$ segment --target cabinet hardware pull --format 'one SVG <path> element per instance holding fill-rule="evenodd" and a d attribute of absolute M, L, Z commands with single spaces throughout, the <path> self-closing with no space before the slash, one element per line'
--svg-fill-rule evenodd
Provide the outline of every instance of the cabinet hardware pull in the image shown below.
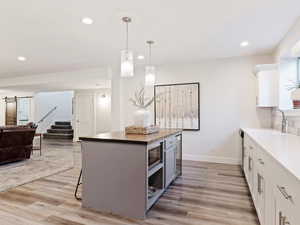
<path fill-rule="evenodd" d="M 249 165 L 248 166 L 249 171 L 253 170 L 252 169 L 252 159 L 253 158 L 249 157 L 248 162 Z"/>
<path fill-rule="evenodd" d="M 262 194 L 263 190 L 262 192 L 262 181 L 263 177 L 259 174 L 257 174 L 258 182 L 258 188 L 257 186 L 258 190 L 257 190 L 259 194 Z"/>
<path fill-rule="evenodd" d="M 282 216 L 282 212 L 279 212 L 279 225 L 284 225 L 283 222 L 284 217 Z"/>
<path fill-rule="evenodd" d="M 286 221 L 287 219 L 287 217 L 286 216 L 282 216 L 282 212 L 279 212 L 279 225 L 290 225 L 290 222 Z"/>
<path fill-rule="evenodd" d="M 260 164 L 264 165 L 264 161 L 262 159 L 258 159 L 258 160 L 260 163 Z"/>
<path fill-rule="evenodd" d="M 277 187 L 281 193 L 285 198 L 287 200 L 292 200 L 292 196 L 287 193 L 285 187 L 281 187 L 277 185 Z"/>
<path fill-rule="evenodd" d="M 287 218 L 285 215 L 282 220 L 282 224 L 285 225 L 290 225 L 290 224 L 287 220 L 286 222 Z"/>

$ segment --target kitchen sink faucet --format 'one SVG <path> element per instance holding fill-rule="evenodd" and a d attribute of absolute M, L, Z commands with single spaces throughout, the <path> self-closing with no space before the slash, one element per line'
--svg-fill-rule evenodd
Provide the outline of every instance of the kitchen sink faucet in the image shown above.
<path fill-rule="evenodd" d="M 281 112 L 282 116 L 281 131 L 283 133 L 287 133 L 288 121 L 286 117 L 285 112 L 283 110 L 277 109 Z"/>

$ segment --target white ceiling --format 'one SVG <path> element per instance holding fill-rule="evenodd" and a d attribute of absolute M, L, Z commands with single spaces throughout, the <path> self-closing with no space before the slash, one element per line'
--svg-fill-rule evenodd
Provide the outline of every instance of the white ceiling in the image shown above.
<path fill-rule="evenodd" d="M 107 70 L 103 69 L 91 69 L 87 70 L 81 70 L 66 72 L 53 73 L 49 73 L 41 75 L 34 75 L 25 77 L 26 79 L 22 76 L 11 78 L 2 78 L 0 82 L 0 93 L 7 92 L 17 92 L 21 91 L 26 92 L 56 91 L 73 90 L 94 89 L 107 88 L 111 88 L 111 83 Z"/>
<path fill-rule="evenodd" d="M 6 0 L 1 3 L 0 12 L 0 25 L 1 29 L 0 42 L 0 77 L 65 71 L 107 65 L 119 65 L 119 50 L 125 47 L 125 27 L 120 20 L 121 16 L 130 15 L 134 21 L 130 26 L 130 47 L 138 54 L 144 54 L 146 50 L 146 40 L 153 39 L 156 43 L 153 48 L 153 61 L 157 64 L 173 63 L 196 62 L 202 59 L 216 58 L 268 53 L 272 51 L 284 36 L 300 14 L 300 0 L 191 0 L 187 1 L 177 0 L 154 0 L 150 1 L 136 0 L 129 0 L 125 1 L 117 0 L 102 1 L 98 0 L 28 0 L 24 1 L 16 0 Z M 94 18 L 94 25 L 84 25 L 80 22 L 82 17 Z M 246 48 L 240 48 L 239 43 L 247 39 L 252 44 Z M 24 62 L 20 62 L 15 59 L 20 55 L 25 56 L 28 60 Z"/>
<path fill-rule="evenodd" d="M 83 83 L 74 82 L 70 83 L 63 84 L 51 83 L 45 83 L 37 85 L 36 84 L 28 85 L 21 85 L 13 86 L 2 88 L 0 90 L 0 95 L 4 93 L 5 94 L 11 92 L 11 93 L 22 92 L 36 92 L 34 93 L 43 92 L 64 91 L 84 90 L 89 89 L 87 90 L 96 89 L 110 88 L 109 84 L 108 86 L 107 84 L 107 80 L 103 80 L 99 79 L 95 85 L 95 81 L 89 82 L 91 81 L 87 81 Z"/>

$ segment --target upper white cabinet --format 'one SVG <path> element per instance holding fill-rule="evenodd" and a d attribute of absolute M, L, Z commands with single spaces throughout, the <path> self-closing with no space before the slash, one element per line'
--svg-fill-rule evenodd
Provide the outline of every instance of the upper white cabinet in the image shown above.
<path fill-rule="evenodd" d="M 255 73 L 257 78 L 258 84 L 258 88 L 257 97 L 256 101 L 257 107 L 276 107 L 278 106 L 279 90 L 279 74 L 277 65 L 273 64 L 269 64 L 265 65 L 257 65 L 255 68 Z"/>

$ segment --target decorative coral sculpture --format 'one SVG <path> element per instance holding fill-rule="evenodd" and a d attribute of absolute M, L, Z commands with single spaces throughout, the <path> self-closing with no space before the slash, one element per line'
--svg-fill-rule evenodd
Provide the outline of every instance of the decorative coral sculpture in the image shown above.
<path fill-rule="evenodd" d="M 142 87 L 141 88 L 137 90 L 134 94 L 134 98 L 130 98 L 129 101 L 133 103 L 132 104 L 138 108 L 142 109 L 146 109 L 154 102 L 155 96 L 154 96 L 151 98 L 145 98 L 145 89 L 146 88 Z"/>

